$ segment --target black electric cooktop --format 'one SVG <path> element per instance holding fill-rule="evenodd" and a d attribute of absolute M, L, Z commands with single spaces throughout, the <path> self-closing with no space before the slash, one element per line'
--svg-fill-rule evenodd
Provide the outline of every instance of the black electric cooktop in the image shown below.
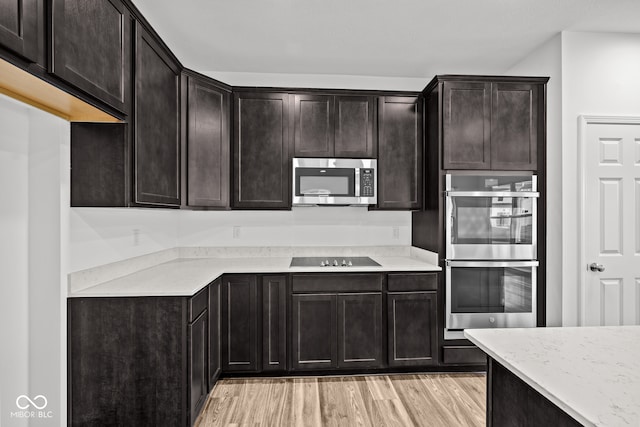
<path fill-rule="evenodd" d="M 369 257 L 358 257 L 336 256 L 329 256 L 327 257 L 293 257 L 291 261 L 290 267 L 377 267 L 381 265 Z"/>

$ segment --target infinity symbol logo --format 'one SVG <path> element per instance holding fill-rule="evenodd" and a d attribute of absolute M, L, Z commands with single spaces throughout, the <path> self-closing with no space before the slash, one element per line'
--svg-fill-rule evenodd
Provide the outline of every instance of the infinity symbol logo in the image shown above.
<path fill-rule="evenodd" d="M 20 395 L 16 400 L 16 405 L 18 408 L 23 410 L 29 408 L 30 405 L 34 406 L 36 409 L 41 410 L 47 406 L 48 402 L 45 396 L 41 395 L 36 396 L 32 399 L 25 395 Z M 44 403 L 40 406 L 36 403 L 40 399 Z M 21 405 L 22 401 L 24 404 L 25 399 L 28 403 Z"/>

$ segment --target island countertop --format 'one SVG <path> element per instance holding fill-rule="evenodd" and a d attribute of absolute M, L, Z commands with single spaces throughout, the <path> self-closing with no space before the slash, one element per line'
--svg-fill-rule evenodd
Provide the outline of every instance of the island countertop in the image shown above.
<path fill-rule="evenodd" d="M 587 426 L 640 426 L 640 326 L 620 326 L 616 327 L 586 327 L 487 329 L 465 330 L 465 336 L 495 360 L 576 420 Z"/>

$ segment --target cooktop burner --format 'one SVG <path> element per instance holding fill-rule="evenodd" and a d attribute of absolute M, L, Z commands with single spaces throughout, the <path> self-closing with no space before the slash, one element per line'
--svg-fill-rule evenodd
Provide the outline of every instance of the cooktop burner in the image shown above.
<path fill-rule="evenodd" d="M 374 267 L 381 265 L 369 257 L 356 257 L 334 256 L 330 256 L 328 257 L 293 257 L 291 262 L 290 267 L 363 267 Z"/>

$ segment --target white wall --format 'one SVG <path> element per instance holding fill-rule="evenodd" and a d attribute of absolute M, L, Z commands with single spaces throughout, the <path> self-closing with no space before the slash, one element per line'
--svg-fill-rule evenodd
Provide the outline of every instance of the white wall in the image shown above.
<path fill-rule="evenodd" d="M 558 304 L 562 300 L 561 323 L 565 326 L 579 325 L 580 320 L 578 272 L 580 268 L 578 256 L 579 252 L 578 157 L 578 116 L 583 115 L 640 116 L 640 34 L 572 32 L 564 32 L 530 54 L 504 74 L 545 74 L 551 76 L 548 88 L 548 226 L 548 270 L 547 278 L 549 293 L 547 299 L 549 324 L 556 324 L 558 320 Z M 557 292 L 561 285 L 561 295 Z"/>
<path fill-rule="evenodd" d="M 411 245 L 411 212 L 381 211 L 369 211 L 365 208 L 349 207 L 302 207 L 287 211 L 194 211 L 92 208 L 70 208 L 69 272 L 73 272 L 178 246 L 331 246 L 336 245 L 359 246 Z"/>
<path fill-rule="evenodd" d="M 28 112 L 26 108 L 0 95 L 0 193 L 3 199 L 0 210 L 0 258 L 2 277 L 0 284 L 0 370 L 0 424 L 22 426 L 28 425 L 26 420 L 10 420 L 10 411 L 16 411 L 15 398 L 29 390 L 28 356 L 29 352 L 29 309 L 29 274 L 28 245 L 29 235 L 28 212 L 28 169 L 29 165 Z"/>
<path fill-rule="evenodd" d="M 594 33 L 564 32 L 562 36 L 562 66 L 563 80 L 562 131 L 563 169 L 562 174 L 563 210 L 563 325 L 578 325 L 580 313 L 578 306 L 579 291 L 578 278 L 579 261 L 578 256 L 578 183 L 578 115 L 640 116 L 640 34 L 610 33 Z"/>
<path fill-rule="evenodd" d="M 175 210 L 157 209 L 81 208 L 70 208 L 69 272 L 73 272 L 133 257 L 163 250 L 175 246 L 177 237 L 177 216 L 181 213 Z"/>
<path fill-rule="evenodd" d="M 430 78 L 389 77 L 311 74 L 250 73 L 210 71 L 201 71 L 201 73 L 233 86 L 281 87 L 302 88 L 335 89 L 389 90 L 406 91 L 421 91 L 429 82 Z"/>
<path fill-rule="evenodd" d="M 68 211 L 69 159 L 69 125 L 60 119 L 0 95 L 0 187 L 4 202 L 0 208 L 0 258 L 2 262 L 2 285 L 0 289 L 0 335 L 2 350 L 0 354 L 0 421 L 6 425 L 66 425 L 66 274 L 65 255 L 67 227 L 65 217 Z M 31 397 L 42 395 L 49 401 L 44 411 L 53 418 L 23 419 L 12 417 L 11 413 L 19 411 L 16 405 L 17 396 L 24 395 Z"/>
<path fill-rule="evenodd" d="M 547 326 L 559 326 L 562 322 L 562 213 L 562 189 L 560 184 L 562 177 L 562 71 L 561 63 L 562 51 L 562 42 L 561 35 L 559 34 L 536 49 L 504 73 L 506 75 L 535 76 L 545 76 L 550 77 L 547 87 L 547 200 L 548 204 L 546 217 L 547 223 L 547 272 L 546 277 L 547 295 L 546 299 L 547 321 Z"/>

